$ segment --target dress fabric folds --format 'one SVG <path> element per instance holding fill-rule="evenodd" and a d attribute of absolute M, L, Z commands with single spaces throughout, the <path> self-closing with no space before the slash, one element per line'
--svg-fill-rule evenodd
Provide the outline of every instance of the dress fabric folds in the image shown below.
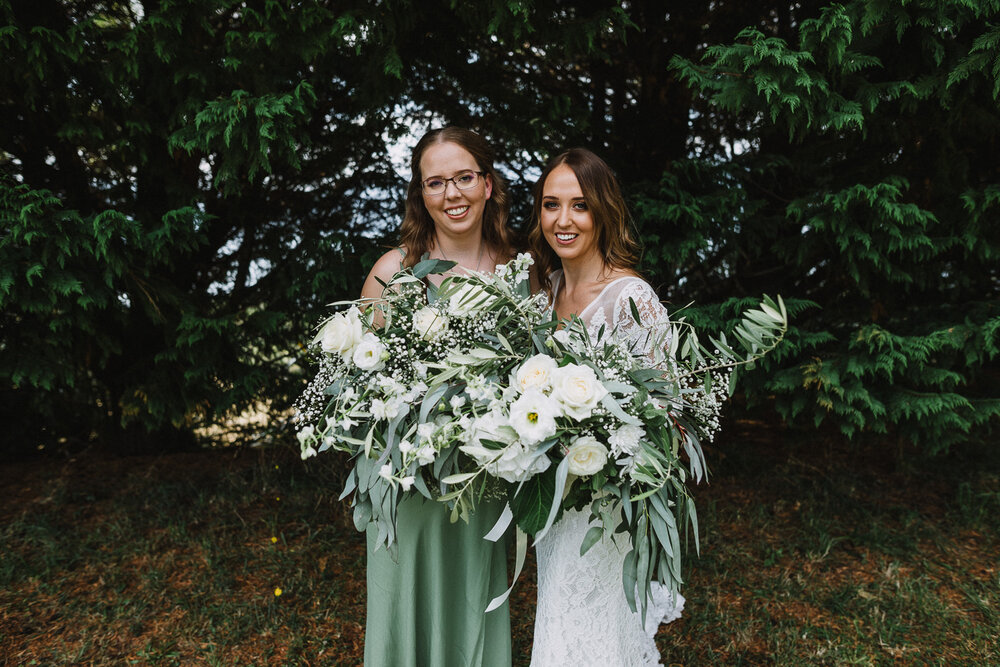
<path fill-rule="evenodd" d="M 453 524 L 449 522 L 449 512 L 442 503 L 413 494 L 400 501 L 397 517 L 398 554 L 395 563 L 384 547 L 375 550 L 376 528 L 370 524 L 367 531 L 367 620 L 364 664 L 369 667 L 509 667 L 511 663 L 511 635 L 508 603 L 486 614 L 485 609 L 491 600 L 507 588 L 507 543 L 505 537 L 495 543 L 483 539 L 501 514 L 504 504 L 502 500 L 485 499 L 477 506 L 468 523 L 461 520 Z"/>

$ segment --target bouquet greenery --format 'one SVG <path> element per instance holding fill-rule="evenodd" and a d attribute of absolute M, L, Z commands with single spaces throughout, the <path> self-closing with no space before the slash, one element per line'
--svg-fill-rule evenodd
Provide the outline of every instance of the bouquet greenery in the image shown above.
<path fill-rule="evenodd" d="M 297 402 L 298 436 L 304 459 L 329 449 L 347 451 L 354 461 L 342 498 L 353 493 L 354 521 L 360 531 L 373 521 L 378 527 L 378 543 L 394 547 L 396 509 L 402 493 L 416 491 L 429 498 L 447 493 L 448 482 L 463 466 L 457 446 L 469 426 L 469 420 L 451 420 L 448 415 L 461 408 L 463 402 L 487 396 L 497 387 L 494 379 L 467 375 L 464 364 L 469 358 L 488 363 L 499 372 L 521 360 L 516 350 L 529 348 L 532 332 L 546 317 L 546 297 L 530 294 L 528 276 L 531 256 L 523 254 L 493 272 L 446 276 L 439 287 L 424 279 L 430 274 L 444 274 L 455 266 L 454 262 L 427 259 L 389 279 L 381 299 L 340 302 L 332 305 L 349 307 L 322 322 L 312 345 L 319 350 L 319 371 Z M 454 506 L 456 515 L 473 510 L 476 494 L 466 492 Z"/>
<path fill-rule="evenodd" d="M 681 584 L 681 529 L 690 523 L 697 538 L 697 515 L 686 484 L 707 474 L 701 444 L 718 432 L 720 406 L 732 388 L 732 369 L 751 363 L 779 343 L 788 325 L 783 302 L 765 298 L 759 308 L 745 312 L 732 346 L 724 334 L 704 345 L 684 320 L 643 322 L 634 302 L 629 305 L 642 336 L 641 344 L 614 331 L 591 332 L 581 320 L 551 322 L 544 295 L 529 295 L 527 274 L 531 259 L 523 254 L 494 273 L 447 276 L 438 289 L 421 279 L 432 273 L 447 271 L 453 264 L 429 259 L 392 277 L 378 303 L 344 302 L 351 307 L 324 322 L 314 342 L 322 348 L 320 372 L 300 401 L 300 418 L 309 424 L 298 433 L 304 459 L 328 448 L 348 451 L 355 461 L 342 498 L 352 493 L 358 530 L 375 521 L 380 543 L 394 546 L 395 510 L 402 493 L 415 491 L 450 505 L 453 521 L 473 510 L 481 495 L 501 481 L 508 497 L 511 519 L 519 526 L 518 569 L 523 560 L 527 534 L 541 540 L 564 508 L 589 506 L 596 521 L 581 543 L 581 554 L 610 532 L 627 533 L 631 548 L 624 562 L 623 581 L 629 605 L 644 610 L 654 578 L 676 592 Z"/>

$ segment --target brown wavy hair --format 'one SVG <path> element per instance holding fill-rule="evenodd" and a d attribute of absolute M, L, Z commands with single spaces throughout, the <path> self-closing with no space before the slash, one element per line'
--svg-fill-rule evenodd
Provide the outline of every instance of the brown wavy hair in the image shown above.
<path fill-rule="evenodd" d="M 538 278 L 546 292 L 551 290 L 549 274 L 562 265 L 558 257 L 545 239 L 541 229 L 540 217 L 544 184 L 551 172 L 560 165 L 567 165 L 575 174 L 583 194 L 584 199 L 593 217 L 596 235 L 596 243 L 606 267 L 635 271 L 641 254 L 641 246 L 636 240 L 625 200 L 613 171 L 600 157 L 585 148 L 572 148 L 561 153 L 551 159 L 535 184 L 533 194 L 532 227 L 528 237 L 529 246 L 534 258 Z"/>
<path fill-rule="evenodd" d="M 506 183 L 494 166 L 494 151 L 482 137 L 471 130 L 451 126 L 427 132 L 416 144 L 411 159 L 411 178 L 408 185 L 404 216 L 400 231 L 400 245 L 406 248 L 403 267 L 412 267 L 433 247 L 435 235 L 434 222 L 424 205 L 422 196 L 420 162 L 423 154 L 431 145 L 450 142 L 459 145 L 473 156 L 479 168 L 492 182 L 492 193 L 485 203 L 482 225 L 482 237 L 489 247 L 498 253 L 497 258 L 506 262 L 510 257 L 513 237 L 507 225 L 510 203 Z"/>

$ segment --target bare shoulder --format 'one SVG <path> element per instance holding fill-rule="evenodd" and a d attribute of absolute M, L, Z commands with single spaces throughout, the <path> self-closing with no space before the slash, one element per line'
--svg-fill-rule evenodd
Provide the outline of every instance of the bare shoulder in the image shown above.
<path fill-rule="evenodd" d="M 404 248 L 393 248 L 385 253 L 375 262 L 366 279 L 361 292 L 361 297 L 375 299 L 381 297 L 383 290 L 382 284 L 386 282 L 400 270 L 405 252 Z"/>

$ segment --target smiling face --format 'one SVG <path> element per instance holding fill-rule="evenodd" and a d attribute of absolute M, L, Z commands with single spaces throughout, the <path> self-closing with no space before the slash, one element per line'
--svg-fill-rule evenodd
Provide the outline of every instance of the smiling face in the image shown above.
<path fill-rule="evenodd" d="M 593 216 L 584 197 L 580 184 L 574 171 L 567 164 L 561 164 L 553 169 L 545 180 L 542 192 L 539 220 L 540 227 L 546 241 L 563 263 L 600 261 L 600 255 L 597 248 L 597 236 Z"/>
<path fill-rule="evenodd" d="M 459 236 L 481 230 L 484 208 L 492 192 L 492 181 L 487 175 L 480 178 L 476 187 L 459 190 L 452 181 L 448 181 L 444 193 L 436 195 L 423 194 L 423 202 L 438 231 L 445 234 Z M 422 181 L 435 177 L 449 179 L 464 171 L 482 171 L 473 155 L 456 143 L 444 142 L 429 146 L 420 158 L 420 176 Z"/>

